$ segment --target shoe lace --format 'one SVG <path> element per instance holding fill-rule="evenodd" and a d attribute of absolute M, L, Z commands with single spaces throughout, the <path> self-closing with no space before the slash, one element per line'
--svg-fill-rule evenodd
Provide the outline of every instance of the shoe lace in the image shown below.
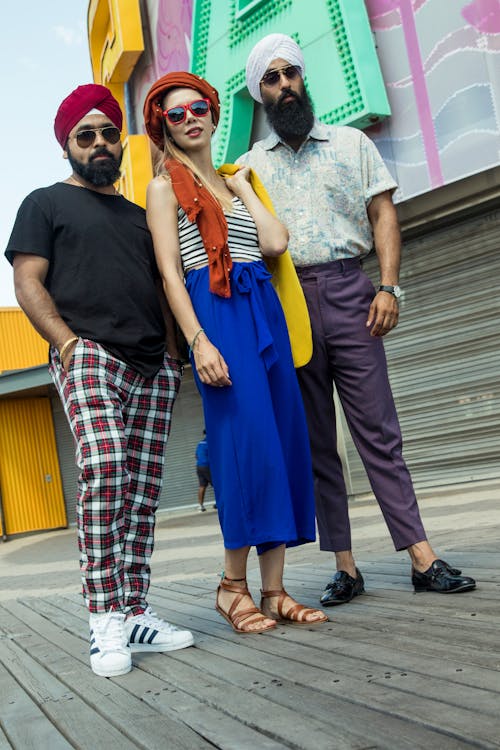
<path fill-rule="evenodd" d="M 141 624 L 159 630 L 170 632 L 177 631 L 178 629 L 177 627 L 169 623 L 161 618 L 154 612 L 150 606 L 148 606 L 141 616 Z"/>
<path fill-rule="evenodd" d="M 93 622 L 92 627 L 96 636 L 99 640 L 99 646 L 102 652 L 109 652 L 124 648 L 127 644 L 127 638 L 124 629 L 124 622 L 125 618 L 123 614 L 118 612 L 110 611 L 103 617 Z"/>

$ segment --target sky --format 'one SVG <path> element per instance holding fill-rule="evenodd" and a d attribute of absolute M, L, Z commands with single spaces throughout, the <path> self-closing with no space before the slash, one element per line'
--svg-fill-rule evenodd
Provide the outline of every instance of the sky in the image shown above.
<path fill-rule="evenodd" d="M 0 187 L 0 307 L 17 306 L 12 279 L 12 268 L 3 255 L 20 203 L 32 190 L 69 177 L 68 161 L 62 159 L 62 151 L 54 136 L 53 121 L 59 104 L 76 86 L 93 81 L 88 48 L 87 25 L 87 11 L 90 0 L 51 0 L 45 3 L 38 0 L 5 0 L 2 4 L 2 23 L 0 27 L 0 65 L 1 101 L 0 134 L 2 174 Z"/>

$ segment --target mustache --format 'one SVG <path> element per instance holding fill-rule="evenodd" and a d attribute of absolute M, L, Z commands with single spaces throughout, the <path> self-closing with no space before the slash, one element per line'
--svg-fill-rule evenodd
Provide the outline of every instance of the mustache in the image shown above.
<path fill-rule="evenodd" d="M 101 156 L 105 156 L 109 158 L 114 159 L 114 156 L 105 148 L 107 147 L 102 146 L 97 149 L 93 155 L 88 161 L 92 161 L 96 158 Z"/>
<path fill-rule="evenodd" d="M 299 94 L 298 94 L 291 89 L 289 88 L 284 88 L 278 99 L 277 104 L 279 106 L 283 103 L 284 99 L 291 96 L 292 97 L 298 102 L 300 103 L 302 100 Z"/>

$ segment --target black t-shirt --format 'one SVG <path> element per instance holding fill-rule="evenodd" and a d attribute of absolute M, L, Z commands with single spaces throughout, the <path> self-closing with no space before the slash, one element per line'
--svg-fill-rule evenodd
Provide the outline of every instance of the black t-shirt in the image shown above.
<path fill-rule="evenodd" d="M 144 210 L 121 196 L 107 195 L 61 182 L 36 190 L 26 197 L 19 209 L 5 255 L 11 264 L 16 253 L 34 254 L 48 259 L 50 264 L 45 284 L 62 318 L 77 335 L 97 342 L 146 377 L 152 377 L 162 365 L 165 348 L 165 325 L 155 284 L 159 276 Z"/>

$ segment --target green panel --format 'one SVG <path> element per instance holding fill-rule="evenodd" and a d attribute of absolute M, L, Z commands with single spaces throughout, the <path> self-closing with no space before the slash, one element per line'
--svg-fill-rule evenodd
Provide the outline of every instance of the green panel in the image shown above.
<path fill-rule="evenodd" d="M 304 53 L 306 68 L 305 84 L 314 102 L 316 113 L 320 120 L 329 124 L 348 124 L 363 128 L 389 115 L 390 109 L 367 15 L 363 0 L 241 0 L 194 0 L 191 71 L 209 80 L 219 91 L 222 106 L 221 121 L 213 141 L 215 164 L 233 160 L 248 149 L 254 105 L 245 86 L 245 66 L 248 55 L 255 43 L 267 34 L 277 32 L 289 34 L 299 43 Z"/>

